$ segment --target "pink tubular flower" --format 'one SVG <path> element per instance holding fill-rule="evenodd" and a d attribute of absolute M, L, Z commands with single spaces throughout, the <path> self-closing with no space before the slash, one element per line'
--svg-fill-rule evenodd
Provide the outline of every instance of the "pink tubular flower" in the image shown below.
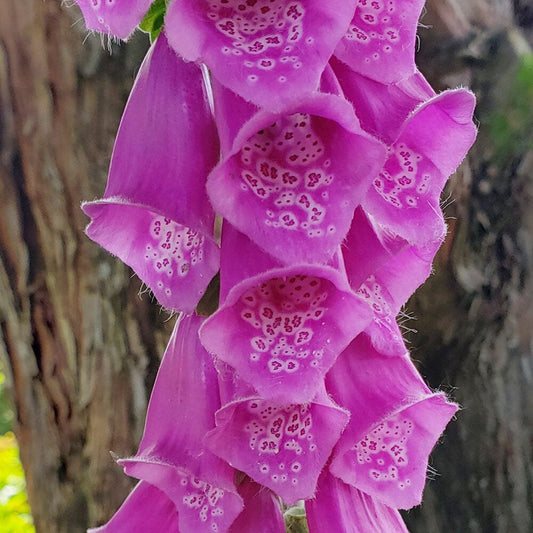
<path fill-rule="evenodd" d="M 357 289 L 357 294 L 367 302 L 373 311 L 373 319 L 364 331 L 370 336 L 373 346 L 381 353 L 387 355 L 402 355 L 407 351 L 396 318 L 402 307 L 414 292 L 430 275 L 432 268 L 432 262 L 437 250 L 441 244 L 440 240 L 423 247 L 417 247 L 411 246 L 401 252 L 373 274 Z M 405 272 L 409 272 L 409 276 L 405 276 Z"/>
<path fill-rule="evenodd" d="M 75 0 L 83 14 L 86 27 L 89 29 L 113 35 L 122 39 L 126 39 L 134 30 L 141 21 L 153 0 Z"/>
<path fill-rule="evenodd" d="M 227 402 L 216 414 L 216 428 L 207 433 L 204 440 L 208 448 L 235 468 L 245 473 L 258 483 L 270 489 L 282 498 L 284 502 L 290 505 L 313 496 L 319 475 L 348 420 L 348 413 L 334 404 L 322 388 L 311 402 L 296 404 L 284 404 L 264 399 L 256 395 L 251 387 L 240 380 L 228 370 L 221 385 L 223 402 Z"/>
<path fill-rule="evenodd" d="M 174 0 L 169 6 L 165 22 L 165 30 L 173 48 L 187 60 L 204 62 L 220 82 L 245 99 L 267 109 L 276 111 L 285 107 L 287 102 L 317 89 L 320 76 L 335 47 L 345 32 L 354 12 L 355 0 L 330 0 L 326 2 L 315 0 L 220 0 L 204 1 Z"/>
<path fill-rule="evenodd" d="M 180 319 L 174 331 L 160 368 L 154 387 L 148 410 L 144 434 L 136 456 L 119 460 L 127 474 L 140 479 L 158 488 L 172 501 L 178 512 L 181 533 L 207 533 L 228 531 L 230 526 L 242 509 L 242 501 L 233 483 L 234 470 L 207 450 L 202 443 L 205 433 L 214 426 L 214 414 L 220 405 L 217 374 L 210 357 L 199 343 L 197 332 L 203 318 L 192 316 Z"/>
<path fill-rule="evenodd" d="M 355 211 L 348 234 L 341 247 L 343 260 L 350 286 L 356 291 L 367 278 L 388 263 L 393 261 L 395 257 L 409 246 L 408 242 L 382 227 L 374 223 L 370 216 L 359 206 Z"/>
<path fill-rule="evenodd" d="M 414 62 L 416 31 L 419 17 L 425 0 L 359 0 L 354 16 L 344 37 L 340 42 L 335 50 L 335 55 L 350 66 L 353 70 L 383 83 L 393 83 L 407 77 L 415 72 L 415 60 Z"/>
<path fill-rule="evenodd" d="M 419 105 L 435 96 L 435 92 L 421 73 L 417 71 L 412 75 L 393 84 L 384 84 L 362 75 L 354 71 L 347 65 L 332 56 L 330 63 L 345 96 L 352 104 L 363 129 L 389 145 L 395 142 L 406 119 Z"/>
<path fill-rule="evenodd" d="M 333 476 L 326 468 L 319 477 L 316 496 L 305 503 L 309 533 L 339 532 L 346 533 L 409 533 L 398 511 L 387 506 Z"/>
<path fill-rule="evenodd" d="M 330 467 L 331 473 L 356 488 L 366 493 L 392 508 L 407 509 L 421 502 L 429 454 L 446 425 L 457 410 L 456 404 L 448 403 L 444 394 L 430 392 L 407 355 L 390 358 L 383 357 L 371 345 L 366 337 L 362 335 L 355 339 L 337 360 L 327 377 L 326 385 L 328 392 L 337 403 L 351 412 L 349 424 L 335 447 Z"/>
<path fill-rule="evenodd" d="M 378 222 L 414 245 L 423 246 L 442 237 L 445 227 L 439 204 L 440 196 L 447 178 L 455 171 L 475 139 L 476 129 L 472 121 L 475 99 L 473 94 L 463 89 L 442 92 L 417 108 L 405 122 L 396 141 L 389 147 L 389 156 L 379 176 L 375 177 L 362 202 L 363 208 Z"/>
<path fill-rule="evenodd" d="M 129 265 L 150 288 L 160 303 L 170 309 L 191 312 L 218 268 L 219 250 L 212 237 L 214 216 L 205 192 L 205 178 L 218 159 L 218 143 L 216 131 L 204 90 L 201 69 L 192 63 L 184 63 L 169 47 L 162 34 L 152 47 L 142 65 L 123 115 L 114 148 L 106 191 L 103 200 L 85 203 L 82 210 L 93 219 L 87 229 L 88 236 Z"/>
<path fill-rule="evenodd" d="M 343 257 L 349 283 L 358 296 L 368 303 L 373 315 L 372 320 L 364 330 L 370 337 L 375 348 L 381 353 L 387 355 L 403 355 L 407 352 L 396 318 L 401 308 L 413 293 L 430 275 L 434 256 L 444 237 L 423 247 L 410 246 L 404 239 L 390 235 L 387 231 L 372 223 L 362 210 L 358 208 L 352 222 L 352 226 L 343 246 Z"/>
<path fill-rule="evenodd" d="M 276 114 L 264 111 L 256 112 L 235 95 L 215 84 L 215 104 L 217 123 L 222 136 L 223 160 L 208 177 L 208 192 L 215 209 L 234 226 L 247 235 L 262 248 L 286 264 L 301 262 L 328 262 L 348 231 L 354 211 L 385 160 L 385 146 L 362 131 L 349 103 L 337 95 L 315 93 L 302 99 L 297 106 L 290 106 Z M 237 115 L 238 111 L 243 114 L 239 125 Z"/>
<path fill-rule="evenodd" d="M 221 279 L 223 302 L 219 310 L 206 320 L 200 331 L 200 338 L 207 350 L 233 367 L 241 378 L 252 385 L 264 397 L 283 403 L 300 403 L 310 401 L 323 382 L 324 376 L 340 353 L 353 337 L 363 330 L 370 320 L 370 310 L 351 291 L 342 272 L 330 266 L 302 265 L 283 267 L 257 249 L 246 237 L 228 226 L 224 230 L 222 250 Z M 225 279 L 230 274 L 231 282 Z M 228 287 L 233 287 L 227 294 Z"/>
<path fill-rule="evenodd" d="M 179 532 L 178 514 L 175 505 L 161 490 L 141 480 L 129 495 L 120 508 L 106 525 L 89 529 L 87 533 L 115 533 L 138 532 L 148 533 L 173 532 Z"/>

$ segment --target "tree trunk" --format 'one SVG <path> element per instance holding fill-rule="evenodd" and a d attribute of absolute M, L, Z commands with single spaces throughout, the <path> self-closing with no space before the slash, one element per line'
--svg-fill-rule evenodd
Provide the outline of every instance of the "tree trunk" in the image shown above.
<path fill-rule="evenodd" d="M 478 98 L 476 114 L 479 124 L 479 135 L 466 163 L 450 182 L 447 212 L 449 235 L 437 258 L 434 274 L 410 302 L 409 311 L 418 318 L 414 326 L 419 332 L 411 337 L 412 357 L 421 362 L 422 372 L 434 387 L 444 388 L 463 407 L 446 431 L 444 442 L 433 454 L 431 464 L 439 476 L 428 482 L 423 505 L 406 515 L 412 532 L 528 533 L 533 530 L 533 396 L 532 392 L 533 372 L 533 180 L 533 58 L 527 39 L 531 37 L 532 3 L 497 0 L 445 1 L 428 1 L 426 16 L 421 21 L 431 29 L 420 31 L 422 42 L 419 63 L 437 88 L 460 84 L 471 86 Z M 513 7 L 521 17 L 522 29 L 513 21 Z"/>
<path fill-rule="evenodd" d="M 147 399 L 169 331 L 167 316 L 147 297 L 137 298 L 140 283 L 130 270 L 89 241 L 82 232 L 87 221 L 79 209 L 80 200 L 102 196 L 114 135 L 133 77 L 147 44 L 141 36 L 122 46 L 111 45 L 110 56 L 96 36 L 86 35 L 77 7 L 62 8 L 60 0 L 0 0 L 0 216 L 0 353 L 11 381 L 16 417 L 16 432 L 27 477 L 29 498 L 38 532 L 74 533 L 107 520 L 120 504 L 132 484 L 107 452 L 127 455 L 135 451 L 142 428 Z M 533 217 L 532 212 L 533 140 L 530 92 L 523 95 L 524 59 L 532 35 L 533 11 L 530 0 L 430 0 L 422 20 L 419 64 L 436 88 L 469 84 L 478 95 L 479 140 L 448 189 L 454 200 L 448 207 L 450 234 L 437 259 L 435 273 L 409 304 L 418 333 L 411 337 L 412 354 L 432 386 L 446 389 L 463 408 L 430 461 L 439 475 L 428 482 L 423 506 L 406 514 L 412 533 L 532 531 L 533 500 L 532 442 L 533 320 Z M 521 14 L 522 28 L 514 21 Z"/>
<path fill-rule="evenodd" d="M 111 57 L 101 45 L 99 36 L 86 36 L 77 8 L 66 9 L 56 0 L 2 0 L 0 7 L 0 181 L 2 208 L 0 212 L 0 350 L 12 388 L 16 418 L 15 430 L 26 475 L 29 500 L 38 532 L 74 533 L 106 520 L 121 502 L 132 483 L 113 462 L 109 450 L 124 456 L 135 451 L 143 426 L 147 397 L 166 338 L 153 326 L 161 321 L 157 310 L 146 296 L 141 301 L 135 294 L 139 287 L 138 279 L 131 280 L 131 272 L 84 236 L 83 229 L 87 222 L 79 207 L 82 199 L 93 199 L 103 193 L 108 162 L 118 122 L 137 66 L 146 48 L 145 40 L 113 48 Z"/>

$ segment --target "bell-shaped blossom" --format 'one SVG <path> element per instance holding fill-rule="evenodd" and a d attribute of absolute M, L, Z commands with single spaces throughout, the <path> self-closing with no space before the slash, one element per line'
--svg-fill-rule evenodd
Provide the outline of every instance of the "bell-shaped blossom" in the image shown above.
<path fill-rule="evenodd" d="M 335 55 L 357 72 L 383 83 L 392 83 L 400 80 L 414 73 L 415 69 L 415 49 L 416 31 L 420 14 L 424 4 L 424 0 L 359 0 L 352 20 L 346 33 L 335 50 Z"/>
<path fill-rule="evenodd" d="M 284 403 L 299 403 L 311 400 L 322 383 L 324 376 L 334 362 L 337 356 L 370 321 L 370 311 L 364 302 L 352 293 L 343 272 L 330 266 L 310 265 L 299 265 L 284 267 L 262 252 L 245 236 L 229 226 L 225 226 L 223 236 L 221 270 L 221 292 L 224 299 L 222 305 L 203 325 L 200 332 L 201 341 L 207 350 L 233 367 L 242 379 L 253 385 L 260 395 Z M 226 297 L 227 286 L 232 287 Z"/>
<path fill-rule="evenodd" d="M 116 533 L 139 532 L 148 533 L 179 532 L 178 513 L 174 504 L 161 490 L 141 480 L 136 486 L 119 509 L 105 525 L 89 529 L 87 533 Z"/>
<path fill-rule="evenodd" d="M 220 404 L 217 373 L 211 358 L 199 343 L 198 330 L 203 318 L 194 316 L 181 318 L 174 331 L 160 367 L 149 405 L 143 437 L 136 456 L 119 460 L 127 474 L 147 482 L 164 492 L 177 508 L 181 533 L 220 532 L 227 531 L 242 509 L 242 501 L 233 483 L 234 472 L 232 468 L 205 448 L 202 442 L 205 433 L 214 427 L 214 415 Z"/>
<path fill-rule="evenodd" d="M 330 0 L 326 2 L 315 0 L 213 0 L 209 2 L 192 2 L 188 0 L 175 0 L 169 5 L 165 22 L 165 30 L 173 48 L 187 60 L 204 62 L 220 82 L 245 99 L 267 109 L 274 110 L 285 108 L 287 102 L 317 89 L 321 73 L 339 41 L 346 31 L 354 12 L 356 0 Z"/>
<path fill-rule="evenodd" d="M 416 260 L 417 256 L 411 256 L 410 246 L 405 240 L 392 235 L 378 226 L 374 225 L 362 209 L 357 209 L 349 232 L 342 248 L 345 267 L 350 286 L 361 299 L 367 303 L 372 314 L 372 319 L 365 329 L 377 350 L 388 355 L 403 355 L 407 351 L 396 319 L 401 307 L 412 293 L 407 288 L 418 286 L 419 276 L 411 277 L 410 266 L 419 266 Z M 423 279 L 430 273 L 431 260 L 421 266 L 427 266 L 428 270 Z M 404 274 L 406 270 L 410 272 L 409 280 Z"/>
<path fill-rule="evenodd" d="M 122 39 L 126 39 L 134 30 L 141 21 L 148 10 L 153 0 L 75 0 L 83 14 L 85 24 L 88 29 L 109 34 Z"/>
<path fill-rule="evenodd" d="M 373 311 L 373 318 L 365 331 L 370 337 L 375 348 L 381 353 L 388 355 L 402 355 L 407 351 L 396 318 L 402 307 L 416 290 L 429 276 L 432 270 L 432 261 L 441 241 L 437 241 L 424 247 L 418 247 L 410 246 L 394 257 L 386 264 L 369 277 L 357 290 L 357 294 L 367 302 Z M 404 274 L 408 272 L 408 277 Z"/>
<path fill-rule="evenodd" d="M 463 88 L 444 92 L 423 104 L 406 120 L 396 141 L 390 146 L 388 158 L 379 175 L 375 177 L 361 205 L 380 224 L 388 228 L 414 245 L 421 246 L 441 238 L 446 229 L 439 203 L 441 193 L 448 177 L 455 171 L 475 139 L 476 131 L 472 118 L 475 101 L 474 95 Z"/>
<path fill-rule="evenodd" d="M 322 387 L 312 401 L 299 404 L 281 404 L 258 396 L 249 385 L 238 379 L 230 370 L 226 370 L 221 387 L 223 406 L 216 414 L 216 428 L 206 434 L 204 441 L 210 450 L 263 486 L 267 487 L 280 496 L 285 503 L 290 505 L 313 496 L 319 475 L 348 420 L 348 413 L 333 403 Z"/>
<path fill-rule="evenodd" d="M 355 207 L 358 205 L 385 161 L 386 151 L 383 144 L 362 131 L 349 103 L 338 95 L 315 93 L 301 100 L 297 106 L 286 107 L 276 114 L 265 111 L 256 112 L 233 93 L 214 84 L 215 108 L 223 150 L 223 160 L 210 174 L 207 187 L 212 204 L 219 213 L 262 248 L 286 264 L 301 262 L 327 262 L 348 231 Z M 238 111 L 242 114 L 240 129 L 237 116 Z"/>
<path fill-rule="evenodd" d="M 348 234 L 342 245 L 343 262 L 350 285 L 355 291 L 371 275 L 381 268 L 409 246 L 408 242 L 375 223 L 372 218 L 359 206 L 355 211 Z"/>
<path fill-rule="evenodd" d="M 238 485 L 238 491 L 244 502 L 244 509 L 231 526 L 229 533 L 285 533 L 285 525 L 282 512 L 280 500 L 274 493 L 265 487 L 256 483 L 246 476 L 244 480 Z"/>
<path fill-rule="evenodd" d="M 82 208 L 92 220 L 87 229 L 88 236 L 133 268 L 163 306 L 175 310 L 192 311 L 218 268 L 219 250 L 212 237 L 214 216 L 205 192 L 205 179 L 218 160 L 218 143 L 216 130 L 204 89 L 201 68 L 177 57 L 162 34 L 151 48 L 140 69 L 121 121 L 114 148 L 106 191 L 103 200 L 85 203 Z"/>
<path fill-rule="evenodd" d="M 395 142 L 406 119 L 419 105 L 435 96 L 435 92 L 421 73 L 417 71 L 412 75 L 397 82 L 389 84 L 381 83 L 356 72 L 344 63 L 332 56 L 330 64 L 341 87 L 345 98 L 351 102 L 363 129 L 389 145 Z"/>
<path fill-rule="evenodd" d="M 370 337 L 375 348 L 384 355 L 402 355 L 407 351 L 396 318 L 401 308 L 420 285 L 427 279 L 431 272 L 433 258 L 443 239 L 431 243 L 423 247 L 416 247 L 408 244 L 405 240 L 390 234 L 384 229 L 374 224 L 362 210 L 358 209 L 353 219 L 351 228 L 342 248 L 344 262 L 349 283 L 358 296 L 368 303 L 373 316 L 365 331 Z"/>
<path fill-rule="evenodd" d="M 353 486 L 392 508 L 407 509 L 420 503 L 425 482 L 429 454 L 449 421 L 456 411 L 457 406 L 448 402 L 444 394 L 430 391 L 407 355 L 387 359 L 374 349 L 365 335 L 361 335 L 343 352 L 326 378 L 327 391 L 338 404 L 350 411 L 351 415 L 350 421 L 334 450 L 330 467 L 331 473 Z"/>
<path fill-rule="evenodd" d="M 315 498 L 308 500 L 305 504 L 309 533 L 339 532 L 346 533 L 409 533 L 398 511 L 387 506 L 368 495 L 343 482 L 324 469 L 319 479 Z"/>

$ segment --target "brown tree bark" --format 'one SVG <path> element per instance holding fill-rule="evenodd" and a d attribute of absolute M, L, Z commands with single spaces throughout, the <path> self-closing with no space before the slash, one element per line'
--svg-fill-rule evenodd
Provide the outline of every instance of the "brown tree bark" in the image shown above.
<path fill-rule="evenodd" d="M 419 64 L 437 88 L 467 84 L 476 92 L 479 135 L 466 163 L 451 181 L 448 191 L 451 202 L 447 209 L 449 235 L 437 258 L 434 274 L 412 300 L 408 310 L 417 318 L 414 326 L 419 332 L 411 337 L 413 358 L 420 361 L 422 370 L 433 386 L 447 389 L 462 409 L 448 428 L 442 445 L 434 452 L 431 464 L 438 475 L 427 484 L 423 506 L 406 514 L 412 532 L 526 533 L 533 530 L 533 353 L 533 248 L 533 54 L 528 41 L 531 37 L 531 3 L 496 0 L 448 1 L 434 0 L 427 3 L 427 12 L 421 21 L 431 29 L 419 31 L 422 40 Z"/>
<path fill-rule="evenodd" d="M 168 333 L 167 316 L 147 297 L 138 299 L 139 281 L 131 278 L 131 271 L 88 240 L 82 232 L 87 221 L 78 207 L 81 200 L 102 196 L 114 134 L 136 69 L 147 43 L 141 37 L 119 47 L 113 44 L 110 56 L 97 37 L 85 34 L 77 8 L 62 7 L 60 0 L 0 0 L 0 228 L 0 353 L 11 380 L 17 423 L 15 428 L 28 481 L 28 493 L 38 532 L 76 533 L 106 520 L 120 504 L 131 485 L 107 451 L 125 455 L 135 451 L 143 423 L 147 398 Z M 448 208 L 450 234 L 437 259 L 434 275 L 409 304 L 418 333 L 410 338 L 413 356 L 432 385 L 447 390 L 463 407 L 430 461 L 439 475 L 429 481 L 423 506 L 406 514 L 412 532 L 525 533 L 532 530 L 533 492 L 532 442 L 533 320 L 533 217 L 531 213 L 533 162 L 531 123 L 524 125 L 513 88 L 532 37 L 533 11 L 530 0 L 430 0 L 423 18 L 418 63 L 437 88 L 469 84 L 477 93 L 480 136 L 467 162 L 452 180 L 449 192 L 455 200 Z M 510 120 L 511 142 L 494 137 L 498 109 Z"/>
<path fill-rule="evenodd" d="M 79 207 L 82 199 L 93 199 L 103 194 L 109 157 L 118 122 L 137 66 L 147 45 L 145 40 L 113 48 L 111 56 L 102 46 L 99 37 L 86 35 L 77 7 L 68 9 L 55 0 L 2 0 L 0 7 L 0 208 L 0 351 L 11 383 L 16 414 L 15 430 L 26 475 L 29 499 L 38 533 L 78 532 L 103 521 L 118 507 L 131 485 L 108 451 L 124 455 L 135 451 L 143 426 L 147 397 L 165 338 L 155 326 L 164 319 L 146 295 L 141 301 L 136 295 L 139 287 L 138 279 L 130 280 L 131 272 L 84 236 L 86 220 Z"/>

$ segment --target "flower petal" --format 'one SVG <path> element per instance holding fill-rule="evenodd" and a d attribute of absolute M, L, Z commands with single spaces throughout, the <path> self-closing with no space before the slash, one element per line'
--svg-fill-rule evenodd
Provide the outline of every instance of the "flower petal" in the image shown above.
<path fill-rule="evenodd" d="M 402 355 L 407 352 L 396 318 L 401 308 L 415 291 L 431 274 L 433 257 L 441 244 L 440 240 L 423 247 L 410 246 L 391 258 L 372 275 L 357 289 L 356 293 L 368 303 L 373 313 L 373 319 L 365 331 L 371 338 L 373 346 L 381 353 L 387 355 Z"/>
<path fill-rule="evenodd" d="M 335 50 L 335 55 L 356 71 L 368 77 L 384 83 L 392 83 L 413 74 L 415 70 L 415 47 L 416 31 L 420 14 L 425 0 L 359 0 L 354 16 L 344 37 L 340 42 Z"/>
<path fill-rule="evenodd" d="M 211 359 L 199 343 L 197 332 L 203 318 L 193 316 L 180 319 L 179 324 L 175 329 L 164 357 L 153 390 L 147 415 L 145 430 L 137 455 L 133 457 L 119 460 L 127 474 L 148 482 L 163 491 L 175 504 L 179 514 L 180 532 L 199 532 L 226 531 L 242 509 L 242 500 L 237 494 L 233 481 L 234 470 L 207 450 L 202 443 L 205 433 L 214 426 L 214 412 L 220 405 L 217 374 Z"/>
<path fill-rule="evenodd" d="M 153 0 L 75 0 L 83 14 L 85 24 L 88 29 L 110 34 L 125 40 L 134 30 L 141 21 L 149 8 Z"/>
<path fill-rule="evenodd" d="M 83 204 L 83 210 L 93 219 L 86 231 L 89 237 L 114 254 L 134 269 L 137 275 L 150 287 L 160 304 L 168 309 L 192 312 L 203 294 L 209 282 L 218 269 L 219 259 L 219 249 L 212 238 L 202 232 L 181 224 L 150 208 L 145 205 L 131 204 L 120 198 L 110 198 Z"/>
<path fill-rule="evenodd" d="M 438 438 L 457 409 L 456 405 L 448 403 L 444 394 L 430 392 L 407 355 L 386 359 L 374 350 L 365 336 L 360 335 L 339 358 L 327 377 L 327 390 L 338 403 L 349 410 L 352 415 L 349 423 L 334 451 L 330 469 L 333 474 L 349 484 L 393 508 L 407 509 L 420 503 L 425 482 L 428 457 Z"/>
<path fill-rule="evenodd" d="M 358 211 L 352 222 L 352 226 L 343 247 L 343 255 L 347 274 L 352 290 L 369 305 L 373 315 L 372 321 L 364 330 L 370 337 L 375 348 L 383 354 L 390 355 L 402 355 L 407 352 L 396 318 L 401 308 L 413 293 L 430 275 L 434 256 L 441 243 L 441 239 L 422 247 L 411 246 L 401 238 L 389 236 L 383 229 L 371 224 L 370 220 Z"/>
<path fill-rule="evenodd" d="M 322 533 L 326 531 L 348 533 L 409 533 L 398 511 L 387 506 L 377 501 L 370 496 L 346 484 L 332 475 L 325 468 L 319 479 L 315 498 L 309 500 L 305 503 L 309 533 Z"/>
<path fill-rule="evenodd" d="M 161 462 L 155 458 L 138 457 L 120 461 L 128 475 L 141 479 L 159 488 L 173 503 L 178 511 L 179 533 L 197 533 L 228 532 L 231 525 L 241 511 L 243 506 L 241 498 L 236 492 L 225 490 L 202 479 L 196 477 L 187 471 L 168 463 Z"/>
<path fill-rule="evenodd" d="M 136 486 L 113 517 L 103 526 L 89 529 L 87 533 L 120 533 L 140 531 L 144 533 L 179 532 L 178 514 L 173 503 L 162 491 L 146 482 L 141 481 Z"/>
<path fill-rule="evenodd" d="M 434 97 L 435 93 L 423 75 L 418 70 L 414 74 L 393 84 L 384 84 L 366 77 L 354 71 L 344 63 L 332 56 L 330 63 L 341 86 L 345 97 L 353 104 L 355 112 L 363 129 L 388 144 L 392 144 L 397 138 L 401 128 L 408 116 L 422 103 Z"/>
<path fill-rule="evenodd" d="M 346 412 L 333 404 L 325 392 L 321 392 L 311 403 L 282 405 L 256 396 L 237 399 L 225 405 L 216 414 L 216 428 L 206 435 L 205 444 L 215 453 L 259 483 L 271 489 L 290 505 L 313 496 L 319 474 L 328 458 L 346 423 L 348 416 Z"/>
<path fill-rule="evenodd" d="M 421 246 L 441 238 L 445 231 L 444 221 L 439 204 L 440 195 L 448 177 L 458 166 L 475 139 L 476 129 L 471 118 L 475 101 L 473 94 L 465 90 L 461 89 L 442 93 L 421 106 L 414 113 L 405 123 L 397 141 L 391 146 L 388 159 L 381 173 L 373 181 L 362 203 L 363 208 L 374 217 L 376 221 L 415 245 Z"/>
<path fill-rule="evenodd" d="M 209 176 L 207 189 L 215 209 L 234 226 L 247 235 L 262 248 L 286 264 L 301 262 L 327 262 L 348 231 L 355 207 L 360 203 L 373 178 L 379 171 L 385 159 L 385 146 L 362 131 L 349 103 L 336 95 L 316 93 L 303 100 L 295 107 L 289 107 L 277 114 L 260 111 L 244 124 L 236 136 L 231 150 Z M 215 104 L 221 102 L 216 120 L 226 135 L 236 131 L 234 109 L 239 109 L 245 119 L 250 109 L 244 110 L 239 98 L 224 90 L 215 90 Z"/>
<path fill-rule="evenodd" d="M 363 210 L 358 208 L 352 221 L 352 225 L 342 248 L 344 263 L 350 285 L 357 295 L 368 304 L 373 316 L 365 331 L 371 338 L 374 346 L 380 353 L 388 355 L 404 355 L 407 351 L 396 318 L 401 308 L 412 294 L 430 275 L 434 256 L 441 243 L 440 239 L 423 247 L 415 247 L 410 245 L 403 239 L 390 233 L 385 229 L 373 223 Z"/>
<path fill-rule="evenodd" d="M 200 338 L 206 349 L 233 367 L 242 379 L 251 384 L 263 397 L 286 403 L 311 401 L 336 357 L 369 322 L 370 312 L 365 303 L 358 299 L 349 288 L 343 275 L 332 267 L 315 265 L 298 265 L 293 267 L 275 268 L 243 280 L 232 288 L 222 306 L 201 327 Z M 223 236 L 223 261 L 221 273 L 239 269 L 249 260 L 261 264 L 261 252 L 243 235 L 228 227 L 223 235 L 234 232 L 228 243 Z M 220 283 L 225 286 L 223 278 Z"/>
<path fill-rule="evenodd" d="M 403 250 L 410 246 L 406 241 L 374 223 L 367 213 L 359 207 L 355 210 L 350 229 L 342 246 L 342 256 L 350 286 L 356 291 L 365 280 L 384 265 L 392 261 Z"/>
<path fill-rule="evenodd" d="M 238 487 L 239 493 L 244 501 L 244 509 L 231 526 L 229 533 L 285 533 L 285 525 L 279 499 L 269 490 L 246 477 L 244 481 Z"/>
<path fill-rule="evenodd" d="M 215 127 L 204 92 L 201 70 L 197 65 L 184 63 L 169 47 L 162 34 L 148 53 L 139 73 L 123 116 L 114 148 L 107 187 L 103 200 L 83 204 L 83 209 L 92 219 L 86 234 L 128 264 L 151 289 L 162 305 L 171 309 L 191 312 L 218 268 L 218 249 L 212 238 L 214 215 L 205 192 L 205 178 L 217 161 L 218 145 Z"/>
<path fill-rule="evenodd" d="M 165 25 L 165 30 L 172 46 L 187 60 L 204 62 L 220 82 L 247 100 L 267 109 L 276 110 L 284 106 L 286 102 L 317 89 L 320 76 L 337 43 L 345 32 L 355 10 L 355 0 L 332 0 L 325 2 L 314 0 L 247 0 L 216 0 L 209 2 L 191 2 L 187 0 L 175 0 L 168 8 Z"/>

